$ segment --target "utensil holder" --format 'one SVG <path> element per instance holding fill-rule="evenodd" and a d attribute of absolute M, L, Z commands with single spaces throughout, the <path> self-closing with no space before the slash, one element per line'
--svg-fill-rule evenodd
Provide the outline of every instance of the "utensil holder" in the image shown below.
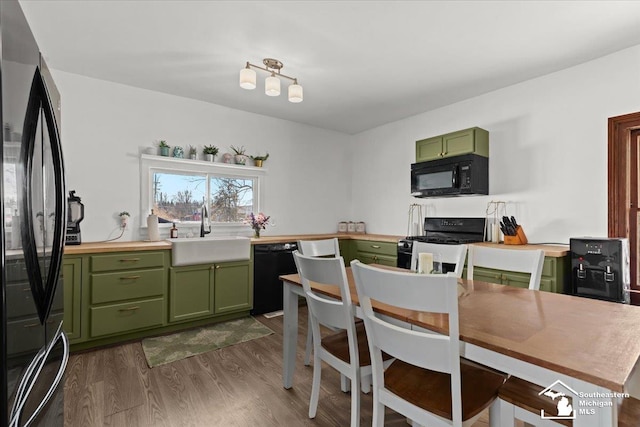
<path fill-rule="evenodd" d="M 504 238 L 504 244 L 507 245 L 524 245 L 528 243 L 527 237 L 526 236 L 521 226 L 517 226 L 516 230 L 516 234 L 515 236 L 511 236 L 505 235 Z"/>

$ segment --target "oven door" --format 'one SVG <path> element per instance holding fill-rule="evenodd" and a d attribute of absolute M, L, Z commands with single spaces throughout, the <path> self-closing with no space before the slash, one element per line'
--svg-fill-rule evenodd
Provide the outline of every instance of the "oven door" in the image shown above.
<path fill-rule="evenodd" d="M 457 162 L 451 163 L 449 162 L 445 163 L 438 160 L 413 164 L 411 165 L 411 195 L 415 197 L 424 197 L 439 196 L 456 195 L 460 193 L 459 166 Z"/>

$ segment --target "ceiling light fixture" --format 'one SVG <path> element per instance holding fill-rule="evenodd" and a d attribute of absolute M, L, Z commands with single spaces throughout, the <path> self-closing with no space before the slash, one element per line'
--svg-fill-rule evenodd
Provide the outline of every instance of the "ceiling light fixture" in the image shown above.
<path fill-rule="evenodd" d="M 240 87 L 249 90 L 255 89 L 256 85 L 256 73 L 252 68 L 258 69 L 270 73 L 270 76 L 265 79 L 265 94 L 269 96 L 279 96 L 281 91 L 280 88 L 280 78 L 285 78 L 294 82 L 288 88 L 288 100 L 293 103 L 298 103 L 303 101 L 303 88 L 298 83 L 296 78 L 290 77 L 280 73 L 280 70 L 284 67 L 282 62 L 278 60 L 270 58 L 266 58 L 262 60 L 265 67 L 258 66 L 247 62 L 245 67 L 240 72 Z"/>

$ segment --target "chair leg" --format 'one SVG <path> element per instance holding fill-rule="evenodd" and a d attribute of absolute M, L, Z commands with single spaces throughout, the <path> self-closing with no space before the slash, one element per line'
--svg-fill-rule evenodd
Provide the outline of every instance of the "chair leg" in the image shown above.
<path fill-rule="evenodd" d="M 376 396 L 375 397 L 376 392 L 374 391 L 373 413 L 372 414 L 372 427 L 384 427 L 385 419 L 385 409 L 384 405 L 377 401 Z"/>
<path fill-rule="evenodd" d="M 353 375 L 351 395 L 351 427 L 359 427 L 360 419 L 360 403 L 361 399 L 359 383 L 357 376 L 359 374 L 359 370 L 356 370 Z"/>
<path fill-rule="evenodd" d="M 362 392 L 366 394 L 370 393 L 371 389 L 371 385 L 372 377 L 371 375 L 363 375 L 361 376 L 360 387 Z"/>
<path fill-rule="evenodd" d="M 307 335 L 305 354 L 304 360 L 304 364 L 305 366 L 309 366 L 310 365 L 312 346 L 313 348 L 313 337 L 312 333 L 311 322 L 308 322 Z"/>
<path fill-rule="evenodd" d="M 350 385 L 350 379 L 346 376 L 344 374 L 340 374 L 341 382 L 341 391 L 345 393 L 349 392 L 351 388 Z"/>
<path fill-rule="evenodd" d="M 514 427 L 515 423 L 515 407 L 510 403 L 498 398 L 492 404 L 489 409 L 489 423 L 490 427 Z"/>
<path fill-rule="evenodd" d="M 319 357 L 314 350 L 314 356 L 313 377 L 312 388 L 310 400 L 309 411 L 309 418 L 315 418 L 319 399 L 320 384 L 321 378 L 321 367 L 322 365 Z"/>

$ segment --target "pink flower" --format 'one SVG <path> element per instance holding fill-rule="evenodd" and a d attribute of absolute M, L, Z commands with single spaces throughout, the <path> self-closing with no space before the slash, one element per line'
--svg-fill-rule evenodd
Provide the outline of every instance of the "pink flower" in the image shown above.
<path fill-rule="evenodd" d="M 261 212 L 256 215 L 252 213 L 246 217 L 245 223 L 250 224 L 254 230 L 266 229 L 266 226 L 271 216 L 266 216 Z"/>

